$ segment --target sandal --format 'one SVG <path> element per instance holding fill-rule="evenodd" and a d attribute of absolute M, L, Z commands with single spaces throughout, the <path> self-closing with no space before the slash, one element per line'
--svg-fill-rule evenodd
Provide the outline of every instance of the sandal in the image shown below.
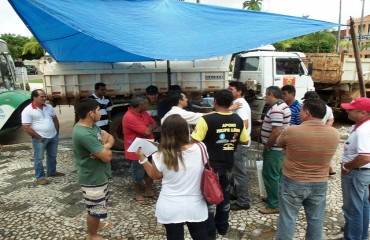
<path fill-rule="evenodd" d="M 110 222 L 100 222 L 99 224 L 98 231 L 104 230 L 105 229 L 110 228 L 114 226 L 114 223 Z"/>
<path fill-rule="evenodd" d="M 139 204 L 144 205 L 148 205 L 148 201 L 147 203 L 145 198 L 141 199 L 137 198 L 136 196 L 135 199 Z"/>
<path fill-rule="evenodd" d="M 159 199 L 157 198 L 159 197 L 155 194 L 149 195 L 144 194 L 144 197 L 147 198 L 151 198 L 155 200 Z"/>

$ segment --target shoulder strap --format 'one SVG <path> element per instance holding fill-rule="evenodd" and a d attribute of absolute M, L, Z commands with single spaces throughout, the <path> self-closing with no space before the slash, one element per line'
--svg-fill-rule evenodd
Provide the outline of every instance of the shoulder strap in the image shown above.
<path fill-rule="evenodd" d="M 201 143 L 197 143 L 197 144 L 199 147 L 201 151 L 202 157 L 202 158 L 204 165 L 207 164 L 210 169 L 209 159 L 208 161 L 208 159 L 205 148 L 204 147 Z"/>

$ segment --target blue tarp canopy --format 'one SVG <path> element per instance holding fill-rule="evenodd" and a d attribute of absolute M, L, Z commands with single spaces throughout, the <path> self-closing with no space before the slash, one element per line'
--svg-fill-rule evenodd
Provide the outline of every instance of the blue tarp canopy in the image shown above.
<path fill-rule="evenodd" d="M 127 61 L 168 60 L 192 60 L 225 55 L 269 44 L 310 33 L 339 26 L 334 23 L 276 14 L 228 8 L 170 0 L 85 0 L 81 1 L 71 0 L 8 0 L 22 20 L 45 49 L 58 61 L 122 62 Z"/>

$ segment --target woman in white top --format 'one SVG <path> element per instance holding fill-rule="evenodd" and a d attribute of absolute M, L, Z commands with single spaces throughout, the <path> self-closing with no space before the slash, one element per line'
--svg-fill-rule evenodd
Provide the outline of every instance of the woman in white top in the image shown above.
<path fill-rule="evenodd" d="M 192 238 L 201 240 L 208 239 L 205 222 L 208 217 L 208 213 L 207 206 L 201 191 L 201 178 L 204 168 L 200 146 L 190 142 L 190 136 L 189 127 L 186 121 L 178 114 L 167 116 L 161 127 L 161 141 L 159 145 L 159 151 L 152 156 L 154 162 L 150 163 L 139 148 L 136 154 L 148 175 L 154 179 L 162 178 L 162 187 L 156 207 L 156 215 L 158 222 L 165 225 L 167 239 L 171 240 L 175 239 L 177 240 L 184 239 L 184 224 L 187 225 Z"/>

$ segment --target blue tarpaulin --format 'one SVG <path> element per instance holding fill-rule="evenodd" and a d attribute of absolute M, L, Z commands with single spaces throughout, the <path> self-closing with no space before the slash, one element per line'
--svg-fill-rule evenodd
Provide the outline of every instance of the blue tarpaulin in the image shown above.
<path fill-rule="evenodd" d="M 304 18 L 269 13 L 228 8 L 170 0 L 85 0 L 81 1 L 71 0 L 8 0 L 14 9 L 36 38 L 51 55 L 58 61 L 80 61 L 103 62 L 162 60 L 192 60 L 225 55 L 269 44 L 310 33 L 338 26 L 338 24 Z"/>

